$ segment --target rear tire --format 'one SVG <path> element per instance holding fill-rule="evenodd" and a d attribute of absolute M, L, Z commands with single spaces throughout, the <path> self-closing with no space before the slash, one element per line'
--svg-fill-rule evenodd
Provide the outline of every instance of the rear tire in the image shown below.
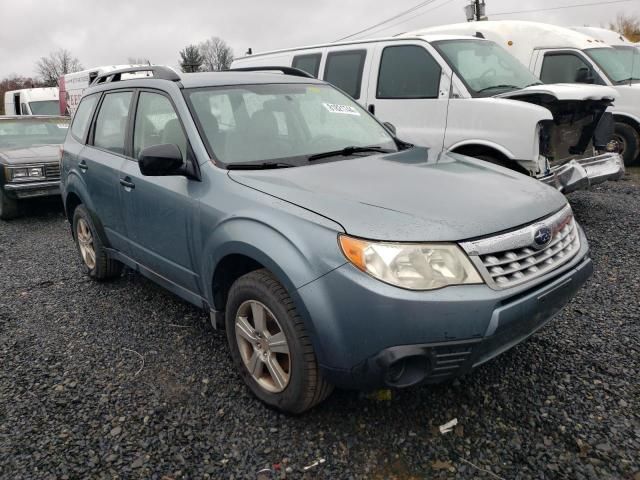
<path fill-rule="evenodd" d="M 225 318 L 227 337 L 232 359 L 241 376 L 254 395 L 269 406 L 287 413 L 298 414 L 308 410 L 322 401 L 333 391 L 333 386 L 323 380 L 309 336 L 291 298 L 283 287 L 269 271 L 262 269 L 241 276 L 231 287 L 227 301 Z"/>
<path fill-rule="evenodd" d="M 15 218 L 19 215 L 19 208 L 17 200 L 9 197 L 0 186 L 0 219 L 5 220 L 9 220 Z"/>
<path fill-rule="evenodd" d="M 123 268 L 121 263 L 109 257 L 102 243 L 91 218 L 87 210 L 83 205 L 79 205 L 74 211 L 73 216 L 73 232 L 75 241 L 82 260 L 82 264 L 85 271 L 90 277 L 96 280 L 101 281 L 112 279 L 120 276 Z"/>
<path fill-rule="evenodd" d="M 640 152 L 640 134 L 633 126 L 623 122 L 616 122 L 615 124 L 614 139 L 621 145 L 621 154 L 624 160 L 625 166 L 631 166 L 638 163 Z"/>

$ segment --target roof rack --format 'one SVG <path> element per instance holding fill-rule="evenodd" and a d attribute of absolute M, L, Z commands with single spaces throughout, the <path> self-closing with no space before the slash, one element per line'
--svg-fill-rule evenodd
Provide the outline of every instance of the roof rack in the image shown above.
<path fill-rule="evenodd" d="M 166 66 L 155 65 L 151 66 L 146 66 L 132 67 L 120 69 L 102 73 L 95 78 L 91 84 L 92 85 L 114 82 L 122 80 L 122 74 L 144 72 L 150 72 L 153 74 L 153 78 L 177 82 L 181 80 L 180 76 L 172 69 Z"/>
<path fill-rule="evenodd" d="M 307 72 L 297 68 L 292 67 L 280 66 L 258 66 L 254 67 L 247 67 L 233 68 L 226 71 L 244 71 L 248 72 L 255 71 L 280 71 L 286 75 L 296 76 L 306 78 L 311 78 L 315 79 L 315 77 Z"/>

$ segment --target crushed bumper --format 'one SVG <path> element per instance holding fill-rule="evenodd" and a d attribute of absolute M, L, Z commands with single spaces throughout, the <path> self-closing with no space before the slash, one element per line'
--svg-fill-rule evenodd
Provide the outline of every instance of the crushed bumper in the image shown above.
<path fill-rule="evenodd" d="M 566 163 L 552 168 L 550 174 L 539 179 L 543 182 L 566 194 L 576 190 L 587 189 L 591 186 L 599 184 L 609 180 L 618 180 L 624 176 L 625 170 L 623 159 L 618 153 L 606 153 L 593 157 L 576 160 L 572 160 Z"/>

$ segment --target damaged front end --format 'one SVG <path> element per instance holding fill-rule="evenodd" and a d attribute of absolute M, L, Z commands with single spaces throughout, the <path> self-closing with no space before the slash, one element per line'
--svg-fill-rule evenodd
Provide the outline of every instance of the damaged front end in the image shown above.
<path fill-rule="evenodd" d="M 618 152 L 619 146 L 613 141 L 614 125 L 613 115 L 606 110 L 613 104 L 613 97 L 606 96 L 584 99 L 576 98 L 562 99 L 547 92 L 529 92 L 525 89 L 509 97 L 531 103 L 547 108 L 553 114 L 553 120 L 546 120 L 539 123 L 540 147 L 540 154 L 546 166 L 546 171 L 542 172 L 539 179 L 565 193 L 589 187 L 610 180 L 619 180 L 625 172 L 623 159 Z M 554 87 L 549 84 L 539 87 Z"/>

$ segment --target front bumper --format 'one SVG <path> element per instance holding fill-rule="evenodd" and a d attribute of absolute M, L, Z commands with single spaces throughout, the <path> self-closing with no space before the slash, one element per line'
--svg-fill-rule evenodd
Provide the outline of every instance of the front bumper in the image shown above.
<path fill-rule="evenodd" d="M 16 198 L 21 199 L 37 197 L 61 195 L 60 180 L 52 180 L 50 181 L 29 182 L 19 183 L 8 183 L 3 186 L 5 191 L 13 194 Z"/>
<path fill-rule="evenodd" d="M 566 194 L 576 190 L 587 189 L 591 186 L 610 180 L 617 180 L 623 177 L 625 172 L 624 162 L 621 156 L 616 153 L 607 153 L 592 157 L 576 160 L 572 160 L 564 164 L 551 168 L 550 174 L 539 179 L 549 185 Z"/>
<path fill-rule="evenodd" d="M 298 308 L 307 319 L 315 350 L 325 378 L 336 386 L 366 390 L 382 387 L 405 387 L 421 383 L 435 383 L 463 374 L 519 343 L 539 329 L 567 304 L 592 273 L 593 269 L 584 235 L 581 231 L 581 249 L 571 261 L 535 282 L 499 291 L 493 290 L 485 285 L 456 286 L 428 292 L 409 291 L 390 286 L 372 278 L 347 264 L 296 291 Z"/>

